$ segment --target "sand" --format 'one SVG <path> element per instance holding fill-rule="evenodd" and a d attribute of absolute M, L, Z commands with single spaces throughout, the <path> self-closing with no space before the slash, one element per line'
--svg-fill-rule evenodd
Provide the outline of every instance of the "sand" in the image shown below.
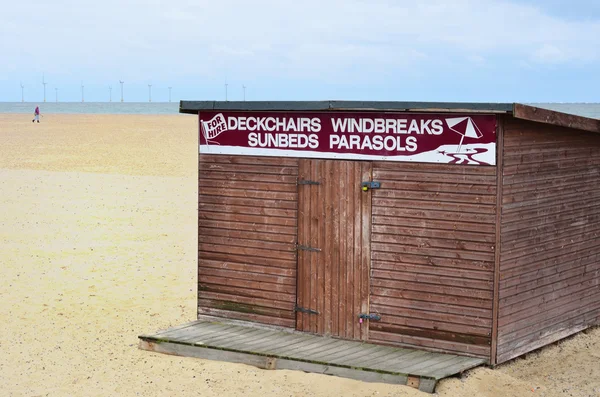
<path fill-rule="evenodd" d="M 40 123 L 33 124 L 27 115 L 0 114 L 0 367 L 0 396 L 167 396 L 428 396 L 409 387 L 367 383 L 293 371 L 268 371 L 242 365 L 163 355 L 137 349 L 137 336 L 194 320 L 196 297 L 196 160 L 197 124 L 194 116 L 44 115 Z M 593 329 L 497 369 L 479 368 L 438 384 L 438 396 L 600 396 L 600 329 Z"/>

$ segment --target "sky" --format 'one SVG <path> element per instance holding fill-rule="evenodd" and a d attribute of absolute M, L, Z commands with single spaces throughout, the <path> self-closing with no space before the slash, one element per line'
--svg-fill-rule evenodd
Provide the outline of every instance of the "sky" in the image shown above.
<path fill-rule="evenodd" d="M 222 0 L 216 1 L 190 0 L 168 1 L 146 0 L 80 0 L 26 1 L 0 0 L 0 101 L 21 101 L 22 83 L 25 102 L 43 101 L 45 80 L 47 101 L 81 101 L 83 89 L 85 102 L 108 101 L 112 90 L 112 101 L 119 101 L 121 79 L 126 103 L 149 101 L 149 83 L 153 102 L 168 102 L 170 86 L 172 100 L 241 100 L 251 100 L 328 100 L 469 101 L 502 102 L 600 102 L 600 2 L 596 0 L 527 0 L 517 1 L 463 0 L 394 1 L 390 0 Z"/>

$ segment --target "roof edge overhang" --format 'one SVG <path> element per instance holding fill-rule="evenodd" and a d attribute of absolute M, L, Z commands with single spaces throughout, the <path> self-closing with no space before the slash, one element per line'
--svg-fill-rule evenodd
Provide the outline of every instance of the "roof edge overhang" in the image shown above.
<path fill-rule="evenodd" d="M 411 112 L 417 111 L 424 112 L 470 112 L 503 113 L 512 112 L 513 103 L 458 103 L 436 102 L 410 102 L 376 101 L 181 101 L 179 112 L 195 114 L 203 110 L 255 111 L 372 111 Z"/>
<path fill-rule="evenodd" d="M 556 111 L 527 105 L 518 103 L 515 103 L 513 107 L 513 117 L 519 119 L 542 123 L 581 130 L 598 133 L 600 133 L 600 120 Z"/>
<path fill-rule="evenodd" d="M 201 111 L 213 111 L 217 110 L 228 111 L 335 111 L 424 112 L 451 113 L 465 113 L 510 114 L 519 119 L 593 132 L 600 133 L 600 120 L 560 112 L 527 105 L 519 103 L 478 103 L 456 102 L 405 102 L 383 101 L 332 101 L 180 101 L 179 113 L 197 114 Z"/>

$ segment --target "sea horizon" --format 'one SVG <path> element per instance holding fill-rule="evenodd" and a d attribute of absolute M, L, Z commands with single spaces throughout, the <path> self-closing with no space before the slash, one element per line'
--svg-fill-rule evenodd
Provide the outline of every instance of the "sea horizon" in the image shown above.
<path fill-rule="evenodd" d="M 179 110 L 179 102 L 66 102 L 0 102 L 0 113 L 33 114 L 36 106 L 40 106 L 40 114 L 178 114 Z"/>
<path fill-rule="evenodd" d="M 173 102 L 66 102 L 0 102 L 0 113 L 33 114 L 35 107 L 39 105 L 41 114 L 145 114 L 149 115 L 156 114 L 179 114 L 179 101 Z M 524 103 L 529 105 L 581 116 L 600 119 L 600 103 L 586 102 L 549 102 L 547 103 Z"/>

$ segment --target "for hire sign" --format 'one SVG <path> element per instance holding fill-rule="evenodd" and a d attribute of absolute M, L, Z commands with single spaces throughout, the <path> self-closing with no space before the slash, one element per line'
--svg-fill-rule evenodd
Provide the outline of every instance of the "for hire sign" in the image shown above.
<path fill-rule="evenodd" d="M 276 156 L 368 160 L 403 161 L 484 165 L 495 165 L 496 117 L 492 115 L 475 115 L 391 113 L 319 112 L 311 113 L 289 112 L 219 112 L 200 112 L 200 153 L 264 156 Z"/>

